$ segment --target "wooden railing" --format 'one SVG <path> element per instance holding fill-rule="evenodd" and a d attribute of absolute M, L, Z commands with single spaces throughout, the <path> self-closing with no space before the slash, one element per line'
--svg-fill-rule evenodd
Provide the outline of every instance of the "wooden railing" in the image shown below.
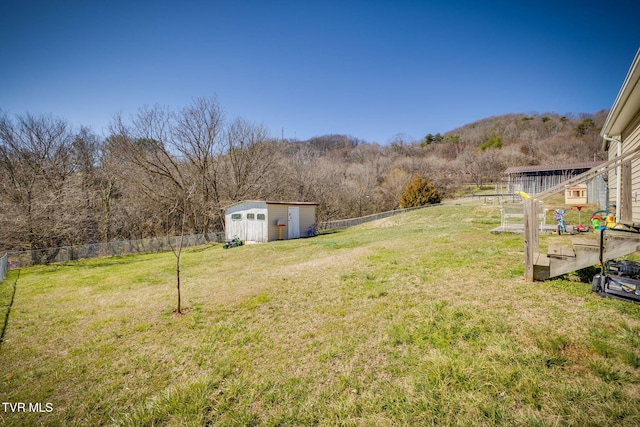
<path fill-rule="evenodd" d="M 539 230 L 537 226 L 536 205 L 542 202 L 549 197 L 574 185 L 588 181 L 631 162 L 636 159 L 640 158 L 640 146 L 633 150 L 623 153 L 619 156 L 595 167 L 584 173 L 566 180 L 560 184 L 550 188 L 529 198 L 524 200 L 524 247 L 525 281 L 534 281 L 534 263 L 538 252 L 539 238 Z"/>

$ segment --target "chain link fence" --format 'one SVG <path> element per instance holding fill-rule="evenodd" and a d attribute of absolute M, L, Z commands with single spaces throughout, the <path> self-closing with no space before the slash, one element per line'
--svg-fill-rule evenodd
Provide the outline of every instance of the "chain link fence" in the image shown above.
<path fill-rule="evenodd" d="M 430 204 L 432 205 L 427 205 L 409 208 L 394 210 L 355 218 L 322 222 L 318 224 L 318 231 L 329 230 L 349 227 L 359 225 L 368 222 L 389 217 L 395 215 L 415 210 L 436 206 L 441 204 Z"/>
<path fill-rule="evenodd" d="M 520 194 L 502 193 L 494 193 L 492 194 L 469 194 L 463 195 L 458 198 L 458 202 L 463 205 L 483 204 L 486 205 L 500 205 L 504 203 L 514 203 L 522 201 L 522 197 Z"/>
<path fill-rule="evenodd" d="M 9 268 L 13 269 L 34 265 L 58 262 L 65 262 L 82 259 L 134 254 L 149 253 L 169 251 L 177 247 L 180 243 L 180 236 L 121 241 L 50 248 L 38 250 L 9 252 L 0 258 L 0 281 L 4 279 Z M 321 222 L 318 227 L 319 231 L 345 228 L 388 217 L 410 211 L 440 205 L 435 204 L 423 206 L 396 210 L 349 219 Z M 183 236 L 183 248 L 204 245 L 214 242 L 224 242 L 225 232 L 218 232 L 206 234 Z"/>
<path fill-rule="evenodd" d="M 4 256 L 6 266 L 4 270 L 6 275 L 8 268 L 19 268 L 33 265 L 72 261 L 87 258 L 107 257 L 112 256 L 170 251 L 180 245 L 181 236 L 174 236 L 125 241 L 120 241 L 51 248 L 27 251 L 9 252 Z M 214 242 L 222 242 L 224 238 L 224 232 L 183 236 L 182 248 L 205 245 Z"/>

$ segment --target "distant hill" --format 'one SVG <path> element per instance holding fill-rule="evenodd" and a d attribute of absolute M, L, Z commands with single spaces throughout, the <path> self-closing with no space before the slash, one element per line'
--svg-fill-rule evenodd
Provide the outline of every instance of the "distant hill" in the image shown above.
<path fill-rule="evenodd" d="M 556 164 L 560 163 L 581 162 L 603 159 L 605 155 L 601 150 L 602 139 L 599 134 L 608 114 L 608 109 L 593 113 L 568 114 L 548 113 L 539 114 L 511 113 L 485 118 L 465 125 L 442 134 L 426 134 L 421 140 L 413 141 L 401 134 L 392 140 L 388 146 L 391 150 L 402 153 L 410 157 L 427 155 L 454 160 L 464 153 L 497 149 L 519 165 Z M 295 146 L 306 146 L 323 155 L 337 152 L 348 153 L 364 145 L 378 145 L 348 135 L 330 134 L 315 137 L 305 141 L 288 141 Z M 415 150 L 418 145 L 423 150 Z"/>
<path fill-rule="evenodd" d="M 606 109 L 593 114 L 561 115 L 556 113 L 532 114 L 522 114 L 512 113 L 490 117 L 468 124 L 441 135 L 427 134 L 421 143 L 424 148 L 430 146 L 434 153 L 440 151 L 451 152 L 451 150 L 437 149 L 437 143 L 448 143 L 485 150 L 492 149 L 502 149 L 521 154 L 521 164 L 551 164 L 597 160 L 605 156 L 601 151 L 601 138 L 599 134 L 608 114 Z M 459 149 L 453 152 L 460 154 L 463 150 Z M 444 157 L 452 158 L 451 153 Z"/>
<path fill-rule="evenodd" d="M 442 134 L 426 134 L 421 140 L 414 140 L 400 133 L 388 145 L 364 141 L 351 136 L 335 134 L 320 136 L 304 141 L 283 141 L 281 151 L 297 165 L 301 165 L 301 160 L 314 158 L 314 162 L 305 166 L 304 176 L 316 176 L 318 180 L 312 188 L 313 200 L 327 199 L 326 205 L 334 203 L 336 215 L 341 217 L 352 216 L 392 209 L 405 185 L 413 175 L 424 176 L 445 196 L 454 194 L 464 185 L 481 185 L 503 181 L 505 169 L 511 166 L 550 165 L 591 162 L 605 159 L 600 132 L 609 111 L 604 110 L 595 113 L 567 114 L 548 113 L 538 114 L 511 113 L 482 119 Z M 315 191 L 330 182 L 332 191 L 325 193 Z M 331 201 L 340 198 L 340 203 Z M 321 172 L 320 165 L 326 169 Z"/>

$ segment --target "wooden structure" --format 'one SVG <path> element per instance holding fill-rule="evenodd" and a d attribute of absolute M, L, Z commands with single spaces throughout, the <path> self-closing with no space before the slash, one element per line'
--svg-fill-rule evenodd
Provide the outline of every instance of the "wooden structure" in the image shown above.
<path fill-rule="evenodd" d="M 572 247 L 549 247 L 547 254 L 539 254 L 538 247 L 537 209 L 546 198 L 580 183 L 585 183 L 597 177 L 606 176 L 609 187 L 609 203 L 615 205 L 618 227 L 634 230 L 640 228 L 640 160 L 640 50 L 639 50 L 604 125 L 601 134 L 604 140 L 603 148 L 608 154 L 608 160 L 579 175 L 565 181 L 524 201 L 525 225 L 525 281 L 543 280 L 597 264 L 600 259 L 600 250 L 599 239 L 591 234 L 591 238 L 577 237 L 572 238 Z M 617 233 L 614 228 L 605 233 L 606 238 L 604 244 L 602 258 L 607 260 L 623 256 L 640 250 L 640 241 L 637 236 L 629 233 Z"/>
<path fill-rule="evenodd" d="M 567 180 L 586 172 L 602 163 L 602 161 L 596 162 L 589 162 L 570 164 L 548 165 L 525 166 L 509 167 L 505 172 L 507 184 L 507 192 L 512 193 L 522 191 L 528 194 L 533 195 L 540 193 L 558 185 Z M 600 181 L 595 180 L 588 186 L 600 185 Z M 590 194 L 594 194 L 592 190 Z"/>
<path fill-rule="evenodd" d="M 599 241 L 593 234 L 590 239 L 580 238 L 573 238 L 572 247 L 550 247 L 547 254 L 540 254 L 538 250 L 539 244 L 539 228 L 537 224 L 537 215 L 544 200 L 553 195 L 563 191 L 578 183 L 583 182 L 608 173 L 612 170 L 619 169 L 623 163 L 640 159 L 640 147 L 624 155 L 606 162 L 595 168 L 533 197 L 524 200 L 524 240 L 525 252 L 524 256 L 525 270 L 525 280 L 529 281 L 538 280 L 544 280 L 597 264 L 599 260 Z M 640 241 L 632 238 L 625 234 L 621 242 L 612 233 L 608 234 L 603 259 L 610 259 L 622 256 L 640 250 Z"/>
<path fill-rule="evenodd" d="M 509 232 L 514 233 L 522 233 L 524 229 L 523 223 L 525 216 L 522 202 L 518 203 L 503 203 L 501 207 L 501 226 L 491 231 L 494 233 Z M 546 226 L 546 213 L 543 206 L 540 205 L 537 213 L 537 224 L 539 232 L 543 232 Z"/>
<path fill-rule="evenodd" d="M 317 203 L 309 202 L 256 201 L 241 201 L 225 208 L 225 238 L 229 240 L 238 236 L 243 242 L 266 242 L 276 240 L 285 240 L 308 236 L 307 232 L 316 222 L 316 211 Z"/>
<path fill-rule="evenodd" d="M 577 184 L 565 189 L 565 204 L 574 205 L 583 205 L 588 203 L 587 190 L 587 184 Z"/>

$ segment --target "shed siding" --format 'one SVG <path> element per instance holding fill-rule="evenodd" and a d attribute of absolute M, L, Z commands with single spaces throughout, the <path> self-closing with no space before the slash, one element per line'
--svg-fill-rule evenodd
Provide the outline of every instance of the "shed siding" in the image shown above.
<path fill-rule="evenodd" d="M 307 232 L 316 222 L 316 205 L 310 204 L 284 203 L 273 203 L 258 201 L 247 201 L 225 208 L 225 238 L 230 239 L 236 236 L 244 241 L 255 242 L 264 242 L 278 240 L 280 228 L 277 224 L 280 220 L 288 226 L 288 207 L 297 207 L 299 211 L 299 237 L 307 237 Z M 282 239 L 288 239 L 288 227 L 282 227 Z M 237 220 L 232 219 L 234 214 L 243 216 Z M 257 219 L 260 214 L 265 216 L 264 220 Z M 253 219 L 248 218 L 247 214 L 253 214 Z"/>
<path fill-rule="evenodd" d="M 276 223 L 281 220 L 284 224 L 287 224 L 288 216 L 288 205 L 284 204 L 268 204 L 268 233 L 269 241 L 278 240 L 279 236 L 279 227 Z M 287 240 L 287 230 L 285 226 L 282 232 L 282 238 Z"/>
<path fill-rule="evenodd" d="M 227 208 L 225 215 L 225 221 L 226 225 L 225 236 L 228 240 L 236 236 L 244 241 L 251 242 L 267 242 L 268 235 L 267 230 L 268 219 L 266 203 L 258 202 L 245 202 Z M 242 215 L 241 219 L 237 220 L 232 219 L 233 214 L 238 214 Z M 258 218 L 259 213 L 265 215 L 265 220 L 259 220 Z M 253 214 L 253 219 L 249 219 L 247 214 Z"/>
<path fill-rule="evenodd" d="M 283 221 L 288 227 L 288 209 L 291 205 L 299 208 L 299 233 L 300 237 L 306 237 L 310 227 L 316 223 L 316 206 L 314 205 L 277 204 L 269 204 L 268 207 L 270 220 L 269 223 L 269 240 L 278 240 L 279 227 L 277 225 L 278 220 Z M 288 231 L 286 227 L 284 227 L 282 237 L 284 240 L 288 239 Z"/>
<path fill-rule="evenodd" d="M 307 206 L 300 206 L 300 237 L 308 237 L 308 231 L 316 222 L 316 206 L 312 205 Z"/>

